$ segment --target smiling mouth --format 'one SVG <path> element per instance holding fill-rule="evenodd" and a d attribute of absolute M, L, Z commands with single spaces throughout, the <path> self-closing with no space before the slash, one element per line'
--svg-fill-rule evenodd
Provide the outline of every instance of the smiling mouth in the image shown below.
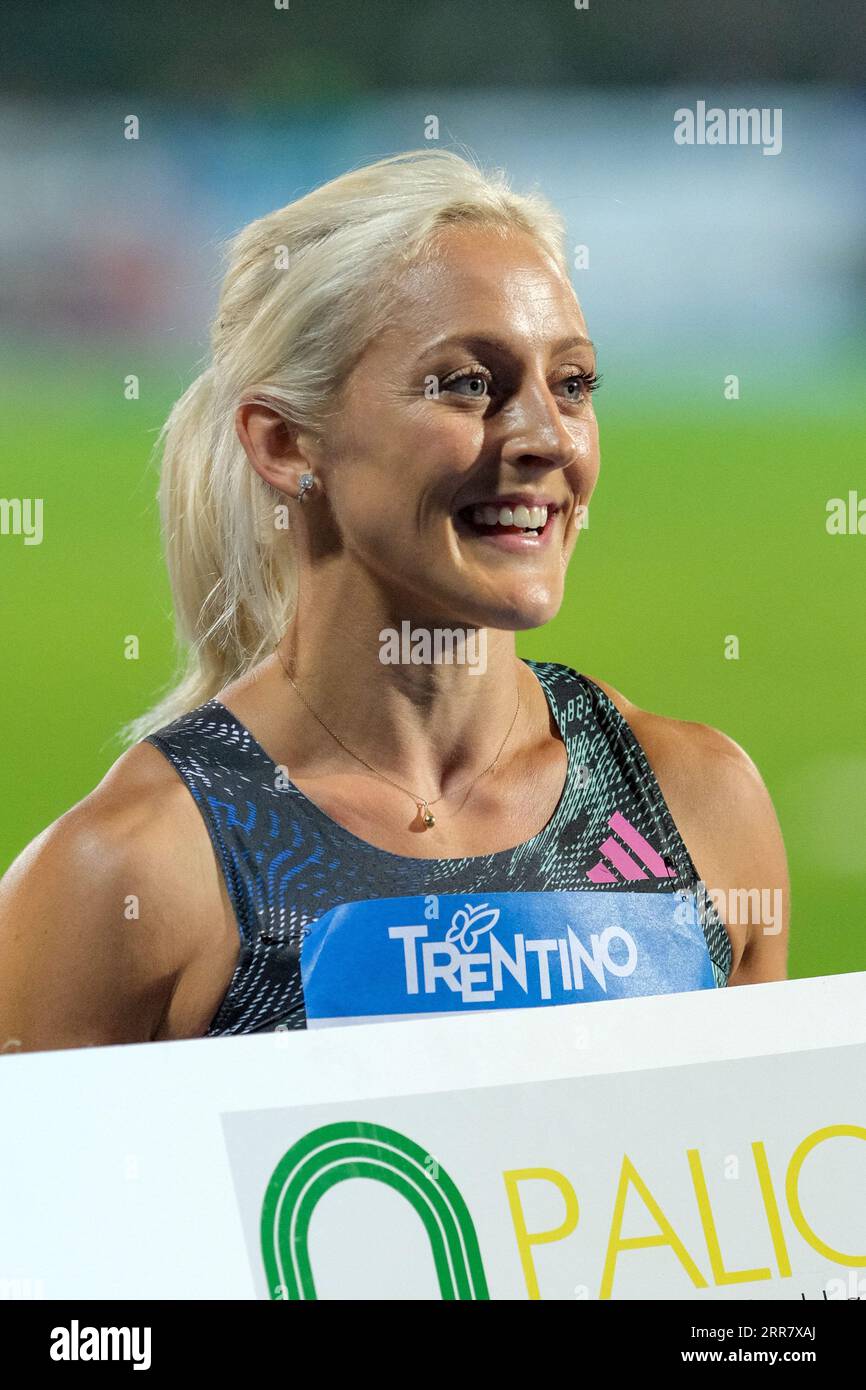
<path fill-rule="evenodd" d="M 486 504 L 471 504 L 457 511 L 457 517 L 467 530 L 479 536 L 516 536 L 536 538 L 546 534 L 559 508 L 554 505 L 532 506 L 519 505 L 513 506 Z"/>

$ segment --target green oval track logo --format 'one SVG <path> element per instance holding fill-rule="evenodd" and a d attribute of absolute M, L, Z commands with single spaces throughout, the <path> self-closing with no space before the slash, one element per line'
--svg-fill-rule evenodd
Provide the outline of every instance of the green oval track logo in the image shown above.
<path fill-rule="evenodd" d="M 429 1239 L 442 1298 L 449 1300 L 477 1300 L 490 1299 L 476 1233 L 468 1208 L 454 1182 L 423 1148 L 396 1130 L 367 1122 L 340 1122 L 316 1128 L 290 1148 L 277 1165 L 267 1187 L 262 1207 L 261 1232 L 263 1260 L 272 1299 L 313 1300 L 317 1297 L 307 1244 L 311 1217 L 319 1200 L 329 1189 L 345 1179 L 364 1177 L 383 1182 L 406 1198 L 421 1219 Z"/>

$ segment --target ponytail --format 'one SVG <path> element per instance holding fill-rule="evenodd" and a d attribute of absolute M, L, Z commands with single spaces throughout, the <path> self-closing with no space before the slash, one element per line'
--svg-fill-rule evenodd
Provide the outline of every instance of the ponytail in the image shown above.
<path fill-rule="evenodd" d="M 274 510 L 284 500 L 250 468 L 234 429 L 234 409 L 223 422 L 219 419 L 215 366 L 203 371 L 173 406 L 156 443 L 163 453 L 159 497 L 166 561 L 172 588 L 177 636 L 187 649 L 176 685 L 147 714 L 132 722 L 123 733 L 133 743 L 206 701 L 264 657 L 278 642 L 290 617 L 297 585 L 293 554 L 284 531 L 276 529 Z"/>

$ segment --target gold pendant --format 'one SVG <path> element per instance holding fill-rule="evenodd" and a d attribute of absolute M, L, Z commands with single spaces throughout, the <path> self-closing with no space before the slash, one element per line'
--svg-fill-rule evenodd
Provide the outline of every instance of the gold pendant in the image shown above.
<path fill-rule="evenodd" d="M 432 828 L 435 824 L 435 817 L 429 808 L 426 802 L 424 801 L 422 819 L 425 827 Z M 420 805 L 418 810 L 421 810 Z"/>

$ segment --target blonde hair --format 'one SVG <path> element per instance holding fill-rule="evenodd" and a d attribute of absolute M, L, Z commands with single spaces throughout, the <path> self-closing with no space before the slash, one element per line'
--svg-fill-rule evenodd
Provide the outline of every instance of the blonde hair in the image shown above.
<path fill-rule="evenodd" d="M 222 687 L 256 665 L 279 641 L 292 615 L 298 586 L 290 531 L 275 527 L 275 507 L 288 501 L 250 468 L 235 429 L 234 413 L 243 398 L 276 408 L 292 426 L 320 431 L 346 373 L 387 320 L 395 267 L 426 252 L 441 227 L 458 222 L 525 231 L 539 243 L 566 276 L 561 218 L 541 196 L 514 194 L 501 171 L 487 174 L 456 153 L 418 149 L 348 172 L 293 202 L 250 223 L 229 242 L 217 313 L 211 328 L 212 361 L 174 405 L 155 444 L 162 452 L 160 509 L 179 640 L 186 649 L 180 679 L 152 710 L 127 726 L 125 737 L 133 742 L 213 697 Z"/>

